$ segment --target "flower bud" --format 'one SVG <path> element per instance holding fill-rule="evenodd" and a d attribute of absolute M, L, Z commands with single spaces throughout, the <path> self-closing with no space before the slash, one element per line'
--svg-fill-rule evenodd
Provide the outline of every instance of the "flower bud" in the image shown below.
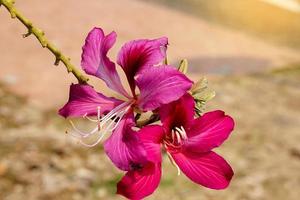
<path fill-rule="evenodd" d="M 183 72 L 181 73 L 186 74 L 188 69 L 188 63 L 187 59 L 183 59 L 182 61 L 181 59 L 178 69 L 178 71 Z"/>

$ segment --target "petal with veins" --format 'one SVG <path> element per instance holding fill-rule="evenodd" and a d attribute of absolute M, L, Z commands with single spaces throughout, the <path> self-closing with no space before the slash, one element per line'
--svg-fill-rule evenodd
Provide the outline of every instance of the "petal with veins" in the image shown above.
<path fill-rule="evenodd" d="M 153 110 L 164 104 L 166 104 L 179 99 L 181 97 L 190 89 L 192 85 L 192 81 L 190 80 L 183 74 L 174 68 L 170 66 L 161 66 L 157 67 L 154 67 L 144 70 L 138 75 L 136 79 L 136 83 L 140 91 L 140 95 L 138 101 L 138 106 L 144 111 L 148 111 Z"/>
<path fill-rule="evenodd" d="M 107 56 L 107 54 L 110 49 L 114 44 L 116 40 L 116 33 L 112 32 L 106 36 L 101 28 L 94 28 L 88 35 L 86 39 L 85 45 L 83 47 L 82 58 L 81 65 L 83 69 L 87 74 L 95 76 L 103 80 L 107 85 L 110 88 L 129 98 L 130 97 L 123 87 L 120 80 L 119 76 L 116 70 L 115 65 Z"/>
<path fill-rule="evenodd" d="M 161 162 L 161 146 L 162 140 L 164 136 L 164 131 L 162 127 L 158 125 L 149 125 L 144 127 L 140 130 L 137 133 L 140 139 L 143 143 L 145 149 L 147 153 L 147 159 L 153 162 Z"/>
<path fill-rule="evenodd" d="M 179 167 L 182 172 L 189 178 L 196 183 L 209 188 L 214 189 L 224 189 L 228 186 L 233 175 L 233 171 L 230 166 L 222 157 L 217 154 L 213 152 L 209 152 L 201 154 L 199 153 L 196 154 L 191 152 L 183 152 L 181 153 L 177 153 L 171 154 L 174 160 Z"/>
<path fill-rule="evenodd" d="M 97 93 L 92 87 L 88 85 L 72 84 L 70 87 L 70 91 L 69 98 L 68 102 L 59 110 L 59 114 L 65 117 L 78 117 L 87 115 L 92 116 L 96 116 L 98 111 L 98 107 L 102 108 L 101 109 L 101 113 L 105 113 L 111 110 L 118 105 L 122 103 L 122 101 L 112 98 L 107 97 L 100 93 Z"/>
<path fill-rule="evenodd" d="M 134 121 L 133 112 L 130 110 L 121 120 L 118 125 L 115 129 L 110 137 L 105 141 L 104 145 L 104 149 L 107 155 L 118 168 L 125 171 L 128 171 L 135 167 L 147 163 L 146 152 L 142 143 L 139 139 L 135 131 L 131 130 L 134 125 Z"/>
<path fill-rule="evenodd" d="M 168 42 L 167 38 L 163 37 L 164 38 L 160 38 L 152 40 L 143 39 L 139 40 L 134 40 L 127 43 L 122 47 L 118 55 L 117 62 L 123 69 L 127 77 L 130 87 L 133 92 L 135 88 L 134 78 L 136 74 L 142 70 L 154 65 L 159 64 L 166 56 L 166 49 Z"/>
<path fill-rule="evenodd" d="M 174 127 L 178 128 L 182 126 L 186 129 L 190 127 L 193 122 L 194 118 L 194 106 L 195 106 L 193 97 L 189 94 L 187 93 L 178 100 L 162 106 L 160 107 L 159 112 L 160 118 L 164 127 L 169 131 Z"/>
<path fill-rule="evenodd" d="M 160 182 L 161 176 L 161 163 L 155 163 L 149 162 L 149 163 L 140 169 L 127 172 L 126 174 L 117 185 L 117 193 L 124 196 L 129 199 L 136 200 L 140 200 L 153 193 L 158 186 Z"/>
<path fill-rule="evenodd" d="M 218 110 L 206 113 L 202 116 L 195 120 L 194 120 L 193 124 L 188 132 L 187 131 L 188 136 L 188 140 L 185 141 L 184 146 L 188 151 L 199 152 L 204 152 L 209 151 L 214 148 L 219 146 L 227 139 L 234 128 L 234 120 L 230 116 L 226 115 L 223 111 Z"/>

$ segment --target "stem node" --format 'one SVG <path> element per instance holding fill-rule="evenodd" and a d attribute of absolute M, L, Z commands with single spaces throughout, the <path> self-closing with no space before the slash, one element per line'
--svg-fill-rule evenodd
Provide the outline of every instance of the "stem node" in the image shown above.
<path fill-rule="evenodd" d="M 56 57 L 54 64 L 54 65 L 58 66 L 60 62 L 60 58 L 58 57 Z"/>

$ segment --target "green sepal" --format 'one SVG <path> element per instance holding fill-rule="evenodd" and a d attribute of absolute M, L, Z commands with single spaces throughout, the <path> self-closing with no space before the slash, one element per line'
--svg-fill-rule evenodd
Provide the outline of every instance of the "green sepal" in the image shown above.
<path fill-rule="evenodd" d="M 188 63 L 187 59 L 183 59 L 182 61 L 181 59 L 178 69 L 178 71 L 183 72 L 181 73 L 186 74 L 188 69 Z"/>

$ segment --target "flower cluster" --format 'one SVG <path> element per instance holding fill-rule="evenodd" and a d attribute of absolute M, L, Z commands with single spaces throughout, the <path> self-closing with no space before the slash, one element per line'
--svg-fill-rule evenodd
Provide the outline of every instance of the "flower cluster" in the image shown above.
<path fill-rule="evenodd" d="M 199 100 L 193 96 L 193 82 L 183 73 L 185 69 L 177 69 L 169 65 L 165 64 L 168 41 L 165 37 L 152 40 L 145 39 L 130 41 L 123 46 L 117 56 L 117 63 L 125 73 L 130 89 L 129 93 L 123 85 L 117 71 L 115 63 L 108 58 L 107 54 L 116 41 L 116 33 L 112 32 L 106 36 L 101 28 L 94 28 L 87 36 L 83 49 L 81 65 L 85 72 L 104 81 L 108 87 L 118 93 L 120 98 L 108 97 L 96 91 L 92 86 L 85 84 L 72 84 L 70 88 L 69 101 L 59 110 L 59 114 L 65 117 L 83 117 L 95 124 L 95 128 L 89 132 L 80 131 L 71 121 L 74 131 L 73 136 L 78 138 L 81 143 L 87 146 L 95 146 L 104 139 L 104 150 L 116 167 L 126 172 L 125 176 L 117 183 L 117 193 L 131 199 L 141 199 L 153 193 L 158 186 L 161 178 L 162 150 L 166 152 L 172 163 L 178 170 L 178 174 L 183 173 L 194 182 L 203 186 L 214 189 L 223 189 L 227 187 L 233 175 L 233 171 L 227 162 L 212 150 L 222 144 L 234 128 L 234 120 L 229 116 L 225 115 L 223 111 L 215 111 L 202 114 L 196 113 Z M 150 120 L 138 127 L 138 120 L 140 116 L 150 111 L 154 114 L 150 117 L 158 120 Z"/>

